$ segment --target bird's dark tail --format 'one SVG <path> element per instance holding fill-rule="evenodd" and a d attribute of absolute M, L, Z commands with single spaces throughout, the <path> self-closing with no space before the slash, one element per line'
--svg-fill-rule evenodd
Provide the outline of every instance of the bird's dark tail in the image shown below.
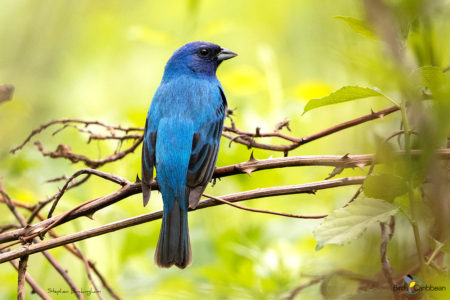
<path fill-rule="evenodd" d="M 155 254 L 155 262 L 159 267 L 168 268 L 174 265 L 182 269 L 188 266 L 192 260 L 192 255 L 189 237 L 188 222 L 187 209 L 182 210 L 177 199 L 175 199 L 174 204 L 168 212 L 165 211 L 163 215 L 161 229 L 156 251 Z"/>

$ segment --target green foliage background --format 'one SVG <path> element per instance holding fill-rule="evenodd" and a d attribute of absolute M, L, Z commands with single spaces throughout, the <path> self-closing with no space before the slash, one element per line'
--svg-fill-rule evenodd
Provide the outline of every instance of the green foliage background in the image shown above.
<path fill-rule="evenodd" d="M 16 88 L 14 99 L 0 106 L 0 172 L 7 190 L 14 200 L 32 204 L 55 193 L 60 183 L 43 183 L 48 179 L 73 173 L 84 165 L 45 158 L 30 144 L 13 156 L 7 152 L 19 144 L 33 128 L 52 119 L 77 118 L 131 126 L 143 126 L 151 99 L 160 81 L 164 65 L 174 50 L 187 42 L 201 40 L 215 42 L 238 53 L 238 57 L 223 64 L 218 73 L 239 128 L 252 130 L 259 125 L 265 131 L 272 130 L 276 123 L 286 118 L 291 120 L 292 134 L 299 137 L 313 133 L 333 125 L 393 105 L 382 97 L 368 98 L 317 109 L 301 115 L 308 99 L 323 97 L 342 86 L 355 85 L 378 88 L 394 99 L 400 95 L 396 82 L 397 70 L 386 51 L 384 44 L 359 24 L 348 26 L 343 15 L 365 20 L 362 2 L 357 0 L 223 1 L 60 1 L 0 0 L 0 83 L 13 83 Z M 187 270 L 159 270 L 152 262 L 161 222 L 152 222 L 77 243 L 80 248 L 93 260 L 124 299 L 237 299 L 278 299 L 314 275 L 329 274 L 338 269 L 345 269 L 370 277 L 380 273 L 379 228 L 375 226 L 364 233 L 364 238 L 342 246 L 328 245 L 317 252 L 312 230 L 322 221 L 293 219 L 250 213 L 223 205 L 190 213 L 189 219 L 194 262 Z M 419 65 L 449 66 L 450 62 L 450 8 L 445 1 L 391 0 L 405 29 L 407 55 Z M 302 146 L 289 155 L 352 154 L 373 153 L 379 140 L 400 128 L 400 114 L 396 113 L 380 120 L 367 123 Z M 208 194 L 220 195 L 263 187 L 304 183 L 323 180 L 333 169 L 324 167 L 306 167 L 265 171 L 225 178 L 206 190 Z M 353 196 L 356 186 L 306 194 L 247 201 L 248 206 L 302 214 L 326 214 L 343 205 Z M 148 207 L 144 208 L 139 194 L 96 213 L 95 220 L 77 220 L 58 228 L 58 233 L 65 234 L 157 210 L 162 207 L 160 195 L 154 192 Z M 397 231 L 388 251 L 396 274 L 401 275 L 416 262 L 413 235 L 405 217 L 398 216 Z M 116 143 L 93 142 L 88 145 L 85 138 L 70 129 L 53 137 L 49 132 L 37 138 L 51 151 L 60 143 L 70 144 L 74 151 L 96 158 L 114 152 Z M 94 177 L 89 182 L 65 195 L 56 212 L 62 212 L 82 202 L 114 191 L 117 187 Z M 37 254 L 30 257 L 29 270 L 43 288 L 66 289 L 66 285 L 41 256 Z M 62 248 L 51 251 L 80 287 L 90 289 L 83 265 Z M 100 169 L 133 180 L 140 171 L 140 147 L 134 154 Z M 222 139 L 218 167 L 247 160 L 251 153 L 246 147 Z M 8 263 L 0 265 L 0 299 L 15 299 L 17 274 Z M 331 299 L 350 295 L 356 291 L 358 283 L 333 276 L 326 292 Z M 316 284 L 302 291 L 297 299 L 319 299 L 324 296 Z M 279 157 L 283 154 L 255 149 L 255 158 Z M 425 208 L 420 218 L 423 230 L 432 224 L 430 214 Z M 0 209 L 0 225 L 13 220 L 5 208 Z M 366 174 L 358 169 L 344 171 L 339 177 Z M 422 17 L 429 21 L 428 27 L 414 23 Z"/>

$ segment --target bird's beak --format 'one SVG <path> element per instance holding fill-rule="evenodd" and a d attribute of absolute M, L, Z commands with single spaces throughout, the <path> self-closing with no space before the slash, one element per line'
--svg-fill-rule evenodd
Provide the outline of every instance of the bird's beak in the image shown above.
<path fill-rule="evenodd" d="M 238 55 L 234 52 L 225 48 L 221 48 L 221 51 L 217 54 L 217 58 L 219 62 L 225 60 L 232 58 Z"/>

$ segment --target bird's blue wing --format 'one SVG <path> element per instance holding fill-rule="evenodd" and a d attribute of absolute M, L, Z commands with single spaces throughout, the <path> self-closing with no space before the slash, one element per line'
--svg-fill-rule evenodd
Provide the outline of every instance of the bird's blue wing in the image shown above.
<path fill-rule="evenodd" d="M 227 109 L 227 102 L 221 86 L 214 84 L 212 93 L 213 99 L 212 113 L 209 118 L 205 119 L 200 125 L 194 134 L 192 146 L 192 152 L 190 157 L 186 185 L 191 189 L 189 197 L 189 205 L 192 209 L 196 207 L 207 185 L 211 179 L 215 169 L 218 153 L 223 124 Z"/>

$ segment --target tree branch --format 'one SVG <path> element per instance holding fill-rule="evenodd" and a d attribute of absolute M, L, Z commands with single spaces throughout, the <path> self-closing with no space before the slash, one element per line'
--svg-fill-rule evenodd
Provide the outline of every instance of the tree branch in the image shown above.
<path fill-rule="evenodd" d="M 348 167 L 357 166 L 363 164 L 370 164 L 375 159 L 373 155 L 358 155 L 352 156 L 348 155 L 344 160 L 342 156 L 318 156 L 296 157 L 279 158 L 262 160 L 255 160 L 216 169 L 214 174 L 214 178 L 218 178 L 245 173 L 250 169 L 254 169 L 252 171 L 286 167 L 319 165 L 324 166 L 344 166 Z M 140 183 L 133 183 L 123 187 L 114 193 L 101 197 L 90 203 L 72 212 L 64 218 L 60 224 L 82 216 L 87 216 L 92 217 L 95 212 L 130 196 L 141 192 L 141 187 Z M 33 225 L 29 228 L 6 232 L 0 235 L 0 243 L 12 241 L 34 232 L 38 232 L 56 220 L 60 215 L 59 215 Z M 442 149 L 437 151 L 436 156 L 440 159 L 450 159 L 450 149 Z M 417 157 L 420 156 L 422 152 L 418 150 L 413 150 L 410 155 Z M 152 190 L 158 190 L 157 181 L 152 182 Z M 401 151 L 395 155 L 402 155 L 405 153 Z"/>
<path fill-rule="evenodd" d="M 327 214 L 323 215 L 300 215 L 284 213 L 277 212 L 273 211 L 257 209 L 250 208 L 238 205 L 220 198 L 205 194 L 203 194 L 203 196 L 223 203 L 239 209 L 252 212 L 269 214 L 287 217 L 293 218 L 310 219 L 319 219 L 324 218 L 328 216 Z"/>
<path fill-rule="evenodd" d="M 114 126 L 106 124 L 102 122 L 96 121 L 86 121 L 78 119 L 62 119 L 60 120 L 54 120 L 48 123 L 42 125 L 38 128 L 32 131 L 26 139 L 19 146 L 9 151 L 13 154 L 24 147 L 33 137 L 40 133 L 44 130 L 54 125 L 58 125 L 62 124 L 64 125 L 73 123 L 78 124 L 84 125 L 86 127 L 94 125 L 99 126 L 109 131 L 113 137 L 115 135 L 115 131 L 118 131 L 126 133 L 133 131 L 144 131 L 144 128 L 138 127 L 132 127 L 126 128 L 119 126 Z M 63 126 L 62 128 L 54 132 L 53 135 L 57 134 L 59 132 L 68 126 Z"/>
<path fill-rule="evenodd" d="M 52 300 L 52 299 L 37 283 L 28 273 L 25 273 L 25 279 L 32 289 L 33 293 L 34 292 L 43 299 L 46 300 Z M 11 262 L 10 260 L 11 265 L 17 270 L 19 270 L 19 264 L 16 260 L 12 260 Z"/>
<path fill-rule="evenodd" d="M 258 128 L 255 133 L 242 131 L 236 128 L 233 122 L 231 127 L 225 125 L 224 129 L 223 136 L 235 142 L 245 145 L 249 148 L 256 148 L 284 152 L 286 157 L 288 152 L 310 142 L 337 132 L 375 119 L 381 118 L 394 112 L 399 110 L 399 106 L 394 106 L 375 112 L 372 111 L 370 114 L 345 122 L 336 125 L 311 135 L 300 138 L 292 137 L 282 134 L 277 131 L 270 133 L 260 133 Z M 281 139 L 290 141 L 290 144 L 278 145 L 259 143 L 253 139 L 258 137 L 277 137 Z"/>
<path fill-rule="evenodd" d="M 392 273 L 392 269 L 387 255 L 387 246 L 390 239 L 389 237 L 392 237 L 393 233 L 394 232 L 388 232 L 388 225 L 384 222 L 380 222 L 381 234 L 381 241 L 380 248 L 381 262 L 382 270 L 388 284 L 388 286 L 392 288 L 394 284 Z M 401 300 L 401 296 L 398 291 L 393 291 L 393 294 L 396 300 Z M 391 229 L 393 228 L 392 226 Z"/>
<path fill-rule="evenodd" d="M 79 289 L 78 289 L 73 281 L 68 274 L 58 263 L 47 251 L 42 251 L 44 256 L 63 278 L 68 284 L 74 292 L 79 300 L 84 300 L 84 298 L 81 294 Z M 28 228 L 28 224 L 23 216 L 18 213 L 15 208 L 9 196 L 6 192 L 0 178 L 0 192 L 5 200 L 7 205 L 17 220 L 23 228 Z M 19 262 L 18 277 L 19 275 L 18 284 L 18 299 L 24 299 L 24 278 L 28 259 L 28 255 L 24 255 L 26 256 L 22 256 Z M 32 238 L 32 243 L 37 243 L 38 239 Z M 28 248 L 30 244 L 26 244 L 23 248 Z"/>
<path fill-rule="evenodd" d="M 28 248 L 22 247 L 0 254 L 0 263 L 20 257 L 60 246 L 93 237 L 151 221 L 162 218 L 162 211 L 157 211 L 151 213 L 119 221 L 98 227 L 71 234 L 54 239 L 41 242 L 37 244 L 31 244 Z M 362 183 L 365 177 L 349 177 L 304 184 L 269 188 L 265 188 L 222 196 L 221 198 L 230 202 L 234 202 L 260 198 L 275 196 L 314 192 L 319 190 L 358 184 Z M 123 187 L 120 191 L 120 197 L 126 198 L 140 190 L 140 184 L 134 184 Z M 208 199 L 200 202 L 196 210 L 218 205 L 224 204 L 212 199 Z M 36 231 L 48 225 L 49 220 L 59 217 L 57 216 L 32 226 Z M 118 192 L 116 192 L 101 198 L 112 197 L 117 197 Z M 80 217 L 79 211 L 72 212 Z M 68 218 L 74 219 L 76 217 L 68 215 Z M 21 235 L 16 235 L 18 239 Z"/>
<path fill-rule="evenodd" d="M 29 255 L 25 255 L 20 258 L 18 268 L 18 283 L 17 296 L 17 300 L 24 300 L 25 298 L 25 278 L 27 266 L 28 259 Z"/>

